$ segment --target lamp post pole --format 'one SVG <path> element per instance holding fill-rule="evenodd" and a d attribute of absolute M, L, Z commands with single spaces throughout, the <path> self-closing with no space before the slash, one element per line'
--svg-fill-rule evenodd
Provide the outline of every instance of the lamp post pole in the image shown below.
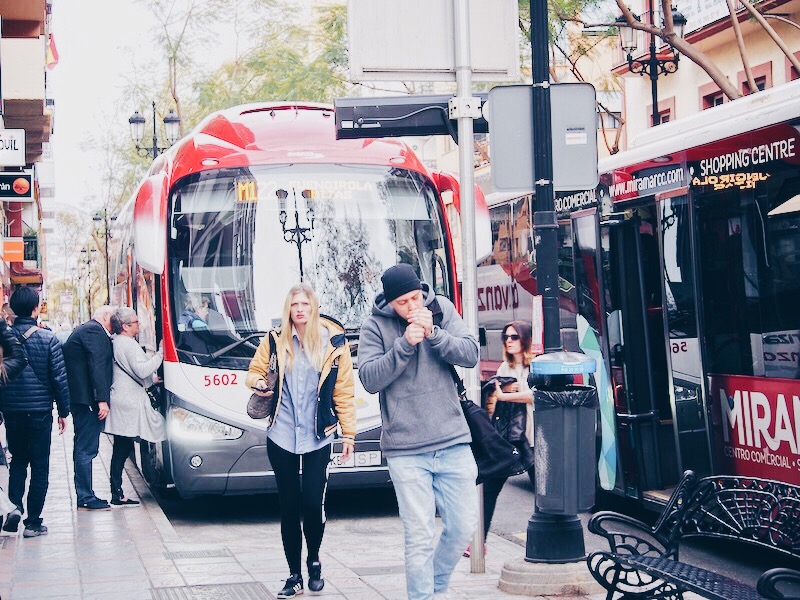
<path fill-rule="evenodd" d="M 658 109 L 658 87 L 659 63 L 656 52 L 656 48 L 655 35 L 651 32 L 649 35 L 649 65 L 648 72 L 651 83 L 652 105 L 652 122 L 654 127 L 660 125 L 660 113 Z"/>
<path fill-rule="evenodd" d="M 156 105 L 155 101 L 152 101 L 152 123 L 153 127 L 152 138 L 152 155 L 153 159 L 157 158 L 159 151 L 157 136 L 156 115 Z"/>
<path fill-rule="evenodd" d="M 93 217 L 93 220 L 97 222 L 102 221 L 103 223 L 104 249 L 105 264 L 106 298 L 106 304 L 110 305 L 110 268 L 109 245 L 109 238 L 111 237 L 111 233 L 109 229 L 109 218 L 107 207 L 104 206 L 101 212 L 96 213 Z M 113 221 L 116 217 L 112 215 L 110 218 Z"/>

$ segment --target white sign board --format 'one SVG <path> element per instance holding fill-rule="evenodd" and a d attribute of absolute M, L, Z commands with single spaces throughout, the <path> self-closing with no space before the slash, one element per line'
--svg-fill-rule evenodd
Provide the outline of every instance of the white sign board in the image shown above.
<path fill-rule="evenodd" d="M 550 85 L 553 176 L 554 191 L 573 191 L 594 189 L 600 183 L 598 174 L 596 93 L 594 87 L 586 82 Z M 492 165 L 491 177 L 494 187 L 501 191 L 533 191 L 536 177 L 533 171 L 532 86 L 496 86 L 489 92 L 489 101 L 482 107 L 489 123 L 490 141 L 489 149 Z"/>
<path fill-rule="evenodd" d="M 348 26 L 350 77 L 352 81 L 455 81 L 455 41 L 453 6 L 453 0 L 348 0 Z M 473 81 L 507 82 L 519 80 L 518 5 L 517 0 L 469 0 L 470 44 L 470 58 Z"/>
<path fill-rule="evenodd" d="M 26 163 L 25 157 L 26 141 L 24 129 L 0 129 L 0 166 L 20 167 L 24 167 Z"/>

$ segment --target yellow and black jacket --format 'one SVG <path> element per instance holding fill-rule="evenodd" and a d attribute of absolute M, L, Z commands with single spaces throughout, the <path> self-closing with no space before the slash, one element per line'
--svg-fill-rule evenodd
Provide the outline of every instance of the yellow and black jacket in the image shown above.
<path fill-rule="evenodd" d="M 329 339 L 323 362 L 318 389 L 318 399 L 316 415 L 315 434 L 319 440 L 335 431 L 337 423 L 341 425 L 342 439 L 354 441 L 356 433 L 356 413 L 354 395 L 353 367 L 349 344 L 347 342 L 343 326 L 332 318 L 320 315 L 320 323 L 329 331 Z M 264 381 L 270 362 L 270 348 L 269 339 L 266 335 L 262 340 L 250 364 L 246 378 L 246 386 L 254 388 L 259 381 Z M 273 414 L 268 415 L 271 428 L 281 408 L 283 375 L 287 356 L 278 353 L 277 364 L 278 373 L 276 389 L 278 395 Z M 273 330 L 268 333 L 275 341 L 275 347 L 281 330 Z"/>

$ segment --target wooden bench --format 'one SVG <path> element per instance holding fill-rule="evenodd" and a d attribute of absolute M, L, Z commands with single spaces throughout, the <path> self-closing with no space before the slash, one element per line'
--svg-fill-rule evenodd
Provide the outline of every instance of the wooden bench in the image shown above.
<path fill-rule="evenodd" d="M 683 592 L 693 592 L 707 598 L 723 600 L 746 600 L 769 599 L 800 600 L 800 571 L 783 568 L 771 569 L 763 574 L 754 587 L 699 567 L 679 562 L 679 546 L 685 538 L 702 537 L 739 541 L 794 557 L 800 556 L 800 487 L 771 480 L 734 476 L 713 476 L 698 479 L 692 471 L 686 471 L 654 526 L 650 527 L 638 520 L 613 512 L 598 512 L 589 520 L 589 531 L 607 538 L 611 550 L 594 552 L 586 558 L 593 577 L 608 591 L 606 598 L 640 598 L 683 599 Z M 786 587 L 793 589 L 787 596 Z"/>

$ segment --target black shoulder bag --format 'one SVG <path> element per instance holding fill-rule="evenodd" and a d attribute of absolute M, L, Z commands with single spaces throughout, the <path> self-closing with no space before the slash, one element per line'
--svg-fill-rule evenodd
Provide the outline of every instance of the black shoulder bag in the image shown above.
<path fill-rule="evenodd" d="M 489 416 L 485 409 L 477 405 L 466 397 L 466 389 L 454 366 L 448 365 L 460 398 L 460 403 L 472 437 L 471 447 L 478 469 L 477 483 L 481 483 L 487 479 L 504 478 L 526 472 L 531 465 L 524 465 L 518 449 L 500 435 L 493 425 Z"/>
<path fill-rule="evenodd" d="M 160 390 L 158 385 L 154 384 L 148 387 L 144 386 L 139 379 L 135 377 L 114 358 L 114 362 L 119 368 L 139 385 L 142 386 L 147 394 L 152 409 L 156 411 L 160 411 Z"/>

